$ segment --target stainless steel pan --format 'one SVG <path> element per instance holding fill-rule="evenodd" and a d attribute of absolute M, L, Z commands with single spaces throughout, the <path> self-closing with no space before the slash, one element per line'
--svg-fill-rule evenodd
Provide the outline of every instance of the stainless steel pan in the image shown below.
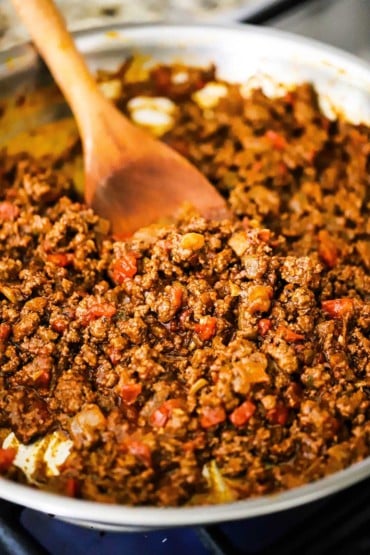
<path fill-rule="evenodd" d="M 92 69 L 113 69 L 129 55 L 139 53 L 149 56 L 153 63 L 180 61 L 190 64 L 206 65 L 213 61 L 217 66 L 220 76 L 229 80 L 263 86 L 271 94 L 279 87 L 307 80 L 313 82 L 319 91 L 323 107 L 328 111 L 339 110 L 353 121 L 370 123 L 370 69 L 366 64 L 343 52 L 316 42 L 272 30 L 247 26 L 218 27 L 212 26 L 140 25 L 136 26 L 119 26 L 76 33 L 77 45 L 85 55 Z M 210 507 L 162 508 L 144 508 L 109 505 L 67 498 L 39 491 L 33 488 L 0 479 L 0 497 L 56 516 L 79 524 L 114 530 L 135 530 L 219 522 L 250 517 L 278 511 L 300 505 L 335 492 L 370 476 L 370 458 L 347 469 L 308 485 L 275 495 Z M 26 110 L 14 111 L 10 121 L 0 120 L 0 147 L 21 131 L 60 117 L 65 111 L 61 98 L 54 94 L 42 96 L 38 91 L 47 81 L 47 74 L 30 45 L 24 45 L 0 54 L 0 97 L 8 98 L 12 104 L 17 95 L 26 93 L 34 101 L 28 102 Z"/>

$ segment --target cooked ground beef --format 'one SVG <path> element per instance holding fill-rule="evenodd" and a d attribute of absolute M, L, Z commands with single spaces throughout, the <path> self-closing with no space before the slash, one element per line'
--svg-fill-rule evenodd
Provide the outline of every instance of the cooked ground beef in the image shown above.
<path fill-rule="evenodd" d="M 58 477 L 47 477 L 41 464 L 36 478 L 40 487 L 88 499 L 117 503 L 165 506 L 226 501 L 271 493 L 306 483 L 359 461 L 370 454 L 370 379 L 369 342 L 370 310 L 369 127 L 324 117 L 313 86 L 304 83 L 280 98 L 269 99 L 258 89 L 245 99 L 237 85 L 227 85 L 228 92 L 213 109 L 201 110 L 192 94 L 216 79 L 214 67 L 203 71 L 189 68 L 186 82 L 173 80 L 174 67 L 157 67 L 143 80 L 126 82 L 127 64 L 111 77 L 125 82 L 118 106 L 126 112 L 128 100 L 138 95 L 167 96 L 179 105 L 174 126 L 162 139 L 188 157 L 228 199 L 235 219 L 222 222 L 207 221 L 188 211 L 178 222 L 141 230 L 129 238 L 111 237 L 108 224 L 76 198 L 72 182 L 63 171 L 63 161 L 76 154 L 73 148 L 61 158 L 34 159 L 27 154 L 0 156 L 0 440 L 12 430 L 20 442 L 29 444 L 55 430 L 62 430 L 75 444 Z M 19 480 L 12 463 L 16 452 L 0 448 L 0 472 Z"/>

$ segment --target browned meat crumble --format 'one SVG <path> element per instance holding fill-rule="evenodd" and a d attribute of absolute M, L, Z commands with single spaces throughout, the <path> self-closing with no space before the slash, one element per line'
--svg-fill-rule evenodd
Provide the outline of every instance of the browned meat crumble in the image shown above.
<path fill-rule="evenodd" d="M 114 503 L 172 506 L 227 501 L 276 492 L 318 479 L 366 457 L 370 454 L 370 378 L 369 345 L 370 307 L 369 174 L 370 134 L 367 126 L 328 120 L 320 110 L 314 87 L 304 83 L 281 98 L 269 99 L 258 89 L 245 99 L 236 85 L 228 85 L 228 94 L 207 114 L 192 100 L 192 93 L 215 79 L 214 68 L 204 71 L 190 69 L 187 83 L 173 84 L 171 67 L 157 67 L 145 81 L 126 83 L 118 104 L 124 112 L 129 99 L 139 94 L 165 95 L 180 105 L 174 128 L 162 138 L 196 164 L 228 199 L 236 219 L 217 223 L 188 213 L 177 223 L 145 229 L 128 238 L 111 238 L 107 223 L 76 199 L 71 180 L 62 173 L 62 159 L 34 159 L 28 154 L 10 156 L 3 152 L 0 158 L 0 440 L 11 431 L 26 445 L 55 430 L 62 430 L 75 444 L 58 477 L 47 477 L 42 463 L 36 472 L 39 487 L 82 498 Z M 0 471 L 11 479 L 25 480 L 13 464 L 14 449 L 0 449 Z M 115 76 L 125 81 L 126 65 Z"/>

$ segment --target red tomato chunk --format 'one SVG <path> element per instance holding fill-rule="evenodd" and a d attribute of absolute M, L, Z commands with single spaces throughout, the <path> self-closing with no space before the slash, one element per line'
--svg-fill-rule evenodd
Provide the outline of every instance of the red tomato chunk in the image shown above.
<path fill-rule="evenodd" d="M 270 319 L 266 319 L 264 318 L 258 321 L 258 331 L 261 336 L 265 336 L 271 328 L 272 327 L 272 323 Z"/>
<path fill-rule="evenodd" d="M 353 299 L 349 298 L 342 298 L 340 299 L 336 299 L 324 301 L 322 303 L 322 309 L 333 318 L 343 318 L 344 316 L 352 314 L 354 307 L 354 303 Z"/>
<path fill-rule="evenodd" d="M 127 404 L 130 405 L 134 403 L 140 394 L 142 390 L 142 385 L 133 383 L 134 384 L 126 384 L 122 386 L 120 394 L 121 399 Z"/>
<path fill-rule="evenodd" d="M 6 323 L 2 323 L 1 325 L 0 323 L 0 341 L 6 341 L 8 338 L 11 332 L 11 327 L 10 325 Z"/>
<path fill-rule="evenodd" d="M 252 402 L 247 400 L 238 407 L 231 413 L 230 417 L 230 421 L 237 427 L 245 425 L 250 419 L 253 415 L 257 407 Z"/>
<path fill-rule="evenodd" d="M 77 497 L 78 493 L 79 487 L 78 481 L 74 478 L 68 478 L 66 482 L 65 490 L 65 494 L 69 497 Z"/>
<path fill-rule="evenodd" d="M 148 445 L 141 441 L 133 439 L 129 439 L 126 443 L 128 451 L 134 456 L 141 460 L 147 467 L 151 466 L 152 462 L 152 456 L 150 448 Z"/>
<path fill-rule="evenodd" d="M 300 341 L 304 339 L 304 335 L 295 332 L 289 328 L 283 325 L 282 325 L 278 327 L 278 330 L 281 334 L 284 339 L 288 342 L 295 342 Z"/>
<path fill-rule="evenodd" d="M 170 399 L 165 402 L 153 412 L 150 418 L 150 422 L 153 427 L 164 427 L 166 424 L 172 413 L 173 409 L 181 408 L 185 405 L 181 399 Z"/>
<path fill-rule="evenodd" d="M 277 404 L 277 406 L 267 412 L 266 417 L 272 424 L 275 424 L 283 426 L 285 425 L 288 419 L 289 414 L 289 410 L 288 409 L 285 405 L 281 404 Z"/>
<path fill-rule="evenodd" d="M 8 470 L 13 462 L 16 456 L 17 452 L 15 448 L 10 447 L 8 448 L 0 448 L 0 472 L 4 472 Z"/>
<path fill-rule="evenodd" d="M 266 137 L 271 143 L 274 149 L 279 150 L 283 150 L 287 147 L 287 143 L 286 139 L 282 135 L 278 133 L 273 130 L 268 130 L 265 135 Z"/>
<path fill-rule="evenodd" d="M 112 274 L 114 282 L 118 284 L 121 284 L 127 279 L 134 277 L 137 272 L 137 262 L 135 254 L 131 252 L 123 254 L 123 256 L 115 261 L 112 266 Z"/>
<path fill-rule="evenodd" d="M 201 427 L 206 429 L 212 427 L 221 423 L 226 420 L 226 413 L 223 407 L 204 407 L 200 420 Z"/>
<path fill-rule="evenodd" d="M 4 202 L 0 202 L 0 221 L 12 221 L 16 219 L 20 212 L 18 207 L 12 203 L 8 201 L 2 201 Z"/>
<path fill-rule="evenodd" d="M 199 337 L 202 341 L 206 341 L 210 339 L 215 335 L 217 326 L 217 318 L 208 316 L 203 318 L 201 322 L 197 323 L 194 327 L 195 331 Z"/>
<path fill-rule="evenodd" d="M 47 260 L 53 264 L 60 267 L 65 267 L 69 265 L 73 262 L 73 255 L 69 253 L 51 253 L 47 255 Z"/>
<path fill-rule="evenodd" d="M 108 303 L 95 303 L 88 307 L 78 308 L 76 311 L 76 316 L 81 318 L 85 322 L 87 323 L 102 317 L 111 318 L 116 314 L 116 308 Z"/>

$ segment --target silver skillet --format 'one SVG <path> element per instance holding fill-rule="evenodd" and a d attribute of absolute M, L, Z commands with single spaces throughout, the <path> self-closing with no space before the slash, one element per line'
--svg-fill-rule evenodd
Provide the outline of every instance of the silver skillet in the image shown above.
<path fill-rule="evenodd" d="M 313 81 L 319 92 L 323 107 L 327 111 L 339 110 L 352 121 L 370 123 L 370 67 L 354 57 L 326 45 L 274 30 L 247 26 L 168 25 L 162 24 L 132 26 L 116 26 L 83 31 L 75 34 L 78 46 L 85 55 L 92 69 L 115 69 L 128 55 L 141 53 L 149 56 L 154 63 L 181 61 L 188 64 L 207 65 L 212 62 L 217 65 L 219 76 L 231 81 L 261 85 L 272 95 L 280 87 L 304 81 Z M 0 478 L 0 497 L 81 525 L 121 531 L 204 524 L 241 519 L 288 509 L 327 496 L 370 476 L 370 458 L 316 482 L 286 492 L 254 499 L 207 507 L 159 508 L 117 506 L 67 498 L 44 492 Z M 30 45 L 22 45 L 0 54 L 0 97 L 14 97 L 21 93 L 31 93 L 47 83 L 47 74 Z M 38 103 L 25 114 L 15 117 L 11 126 L 3 130 L 0 119 L 0 145 L 21 131 L 60 117 L 65 111 L 62 105 L 51 100 L 46 106 Z"/>

